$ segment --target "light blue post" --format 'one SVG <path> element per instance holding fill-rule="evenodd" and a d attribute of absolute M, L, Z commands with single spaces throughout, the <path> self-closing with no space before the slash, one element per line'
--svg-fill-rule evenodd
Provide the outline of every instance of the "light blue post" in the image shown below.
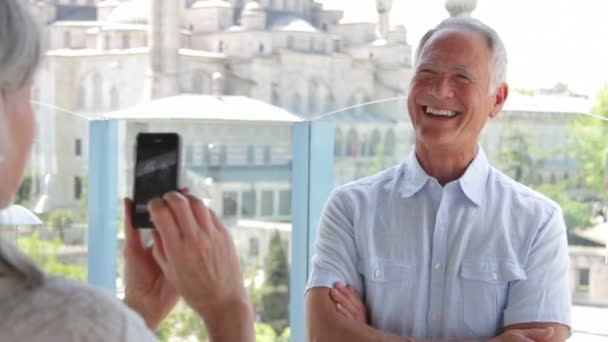
<path fill-rule="evenodd" d="M 314 241 L 320 216 L 323 206 L 333 187 L 333 178 L 334 124 L 327 122 L 304 122 L 294 124 L 293 133 L 292 195 L 292 260 L 290 284 L 290 316 L 291 342 L 305 342 L 304 292 L 309 270 L 310 259 L 314 251 Z"/>
<path fill-rule="evenodd" d="M 106 289 L 114 293 L 116 292 L 116 261 L 117 239 L 117 204 L 118 200 L 117 187 L 117 174 L 118 170 L 117 161 L 118 146 L 117 139 L 117 122 L 113 120 L 97 120 L 89 122 L 89 133 L 88 200 L 88 283 Z"/>

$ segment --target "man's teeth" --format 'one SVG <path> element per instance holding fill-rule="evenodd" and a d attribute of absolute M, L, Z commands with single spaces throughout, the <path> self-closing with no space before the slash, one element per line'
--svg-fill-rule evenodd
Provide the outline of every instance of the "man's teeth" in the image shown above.
<path fill-rule="evenodd" d="M 438 115 L 443 116 L 452 117 L 456 115 L 456 112 L 454 111 L 437 109 L 430 107 L 427 106 L 426 109 L 426 113 L 429 114 Z"/>

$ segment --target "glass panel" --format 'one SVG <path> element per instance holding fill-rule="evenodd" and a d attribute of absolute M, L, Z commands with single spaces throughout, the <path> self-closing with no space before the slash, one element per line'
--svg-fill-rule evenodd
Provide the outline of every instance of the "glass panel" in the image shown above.
<path fill-rule="evenodd" d="M 589 113 L 584 99 L 537 96 L 525 99 L 528 107 L 520 106 L 521 98 L 514 94 L 496 119 L 489 120 L 479 139 L 479 143 L 492 165 L 515 180 L 541 193 L 558 203 L 562 208 L 568 234 L 570 261 L 570 278 L 573 306 L 573 341 L 585 341 L 589 338 L 601 339 L 608 331 L 600 321 L 592 318 L 597 316 L 608 317 L 608 289 L 605 285 L 608 281 L 608 266 L 606 262 L 606 241 L 608 237 L 608 138 L 608 108 L 604 105 L 595 109 L 596 116 L 572 113 L 572 105 L 561 110 L 549 105 L 563 101 L 577 102 L 582 113 Z M 372 175 L 405 161 L 414 145 L 415 136 L 407 110 L 407 100 L 403 98 L 377 101 L 321 116 L 316 119 L 335 123 L 334 149 L 334 186 L 338 187 L 346 183 Z"/>
<path fill-rule="evenodd" d="M 260 327 L 267 327 L 278 335 L 288 332 L 288 283 L 290 272 L 290 255 L 291 219 L 290 209 L 291 169 L 291 122 L 242 121 L 180 120 L 133 120 L 119 120 L 119 177 L 118 183 L 120 196 L 132 196 L 135 142 L 137 134 L 141 132 L 177 132 L 181 135 L 182 150 L 186 156 L 182 159 L 181 186 L 189 188 L 190 192 L 203 198 L 209 207 L 215 211 L 232 233 L 240 258 L 246 284 L 256 311 Z M 180 303 L 163 323 L 157 333 L 161 340 L 172 340 L 176 338 L 192 338 L 205 339 L 204 328 L 199 319 L 184 303 Z M 268 163 L 261 163 L 256 153 L 271 145 Z M 205 101 L 216 101 L 214 96 L 197 95 L 201 104 L 197 107 L 206 108 Z M 118 283 L 122 284 L 122 254 L 119 250 L 117 258 L 121 270 Z M 124 292 L 124 285 L 119 287 L 119 296 Z M 276 194 L 281 194 L 278 201 L 274 200 Z M 120 233 L 121 242 L 124 235 Z"/>
<path fill-rule="evenodd" d="M 0 222 L 2 236 L 18 245 L 20 249 L 30 256 L 47 272 L 83 281 L 87 280 L 87 207 L 88 203 L 87 186 L 88 155 L 87 138 L 88 121 L 74 113 L 58 110 L 44 103 L 40 103 L 40 96 L 46 96 L 37 89 L 32 106 L 37 120 L 37 133 L 23 181 L 15 196 L 13 204 L 8 210 L 8 222 Z"/>

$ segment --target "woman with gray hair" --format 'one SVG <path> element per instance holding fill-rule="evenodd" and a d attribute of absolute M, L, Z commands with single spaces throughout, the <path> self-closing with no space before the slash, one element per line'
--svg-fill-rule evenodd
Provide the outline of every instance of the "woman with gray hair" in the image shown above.
<path fill-rule="evenodd" d="M 125 305 L 109 294 L 81 283 L 46 274 L 12 244 L 0 238 L 0 341 L 154 341 L 155 337 L 152 331 L 175 305 L 180 295 L 196 310 L 206 323 L 209 335 L 214 340 L 253 341 L 253 318 L 243 285 L 235 249 L 227 231 L 211 211 L 195 196 L 170 193 L 150 204 L 151 214 L 158 227 L 153 247 L 143 246 L 137 232 L 127 222 L 126 233 L 125 262 L 127 271 Z M 0 158 L 0 209 L 6 208 L 19 187 L 35 136 L 35 121 L 30 103 L 32 78 L 42 57 L 41 37 L 38 25 L 26 8 L 23 0 L 0 0 Z M 181 239 L 185 232 L 196 235 L 194 242 Z M 125 200 L 126 214 L 130 213 L 130 200 Z M 167 216 L 179 218 L 178 224 Z M 140 314 L 144 320 L 127 306 Z"/>

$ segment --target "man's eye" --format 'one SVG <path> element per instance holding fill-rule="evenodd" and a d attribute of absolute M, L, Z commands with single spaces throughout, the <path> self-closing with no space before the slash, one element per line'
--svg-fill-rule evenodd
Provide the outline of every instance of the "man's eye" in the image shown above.
<path fill-rule="evenodd" d="M 429 69 L 421 69 L 420 68 L 419 73 L 428 74 L 435 74 L 435 72 L 433 70 Z"/>
<path fill-rule="evenodd" d="M 461 74 L 457 74 L 456 77 L 457 78 L 461 80 L 470 81 L 470 79 L 467 75 Z"/>

